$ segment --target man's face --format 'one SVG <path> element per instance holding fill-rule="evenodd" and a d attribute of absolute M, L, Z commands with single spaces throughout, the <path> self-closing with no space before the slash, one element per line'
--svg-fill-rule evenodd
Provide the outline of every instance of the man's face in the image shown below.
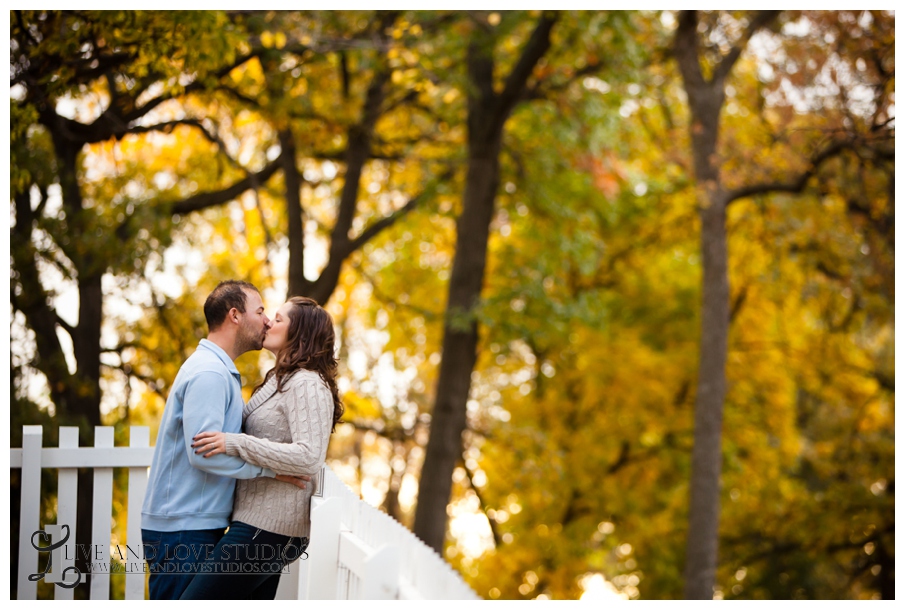
<path fill-rule="evenodd" d="M 241 322 L 236 339 L 236 347 L 239 354 L 249 351 L 261 349 L 271 322 L 266 315 L 260 294 L 255 291 L 245 290 L 246 298 L 246 313 L 240 313 Z"/>

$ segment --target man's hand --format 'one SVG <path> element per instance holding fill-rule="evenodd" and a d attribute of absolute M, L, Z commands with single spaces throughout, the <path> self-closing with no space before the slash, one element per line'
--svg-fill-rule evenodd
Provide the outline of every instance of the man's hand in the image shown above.
<path fill-rule="evenodd" d="M 306 482 L 310 481 L 311 477 L 306 475 L 295 476 L 287 475 L 279 475 L 279 474 L 274 477 L 276 480 L 285 482 L 294 485 L 300 489 L 306 489 Z"/>

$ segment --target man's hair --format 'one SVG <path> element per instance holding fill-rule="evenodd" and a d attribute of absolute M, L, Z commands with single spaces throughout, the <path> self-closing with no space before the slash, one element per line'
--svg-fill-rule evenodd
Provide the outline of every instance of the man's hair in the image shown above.
<path fill-rule="evenodd" d="M 204 303 L 203 310 L 208 326 L 209 332 L 213 332 L 221 326 L 230 310 L 235 308 L 244 314 L 246 305 L 246 290 L 259 292 L 255 286 L 247 282 L 238 280 L 228 280 L 222 282 L 213 290 Z"/>

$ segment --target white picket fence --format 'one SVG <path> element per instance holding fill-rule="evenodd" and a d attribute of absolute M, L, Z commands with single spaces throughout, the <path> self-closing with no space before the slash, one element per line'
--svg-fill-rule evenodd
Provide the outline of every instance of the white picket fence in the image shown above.
<path fill-rule="evenodd" d="M 292 563 L 289 573 L 282 576 L 276 599 L 480 599 L 461 577 L 436 553 L 395 520 L 359 499 L 327 466 L 323 483 L 323 495 L 312 500 L 312 535 L 307 559 Z M 77 493 L 77 468 L 94 468 L 91 548 L 96 553 L 91 562 L 110 564 L 113 487 L 113 468 L 128 468 L 127 538 L 118 548 L 134 566 L 141 563 L 141 509 L 153 454 L 148 427 L 131 426 L 129 447 L 114 447 L 113 427 L 96 427 L 94 447 L 79 447 L 77 427 L 60 427 L 59 448 L 42 448 L 42 426 L 23 426 L 23 447 L 10 449 L 10 468 L 21 468 L 21 506 L 19 536 L 17 590 L 18 599 L 36 599 L 38 583 L 28 577 L 39 572 L 38 552 L 31 543 L 36 531 L 59 532 L 54 526 L 70 525 L 69 541 L 53 554 L 53 568 L 45 579 L 72 582 L 65 569 L 74 566 Z M 40 524 L 40 483 L 43 469 L 58 469 L 57 524 Z M 145 599 L 145 574 L 136 569 L 112 577 L 125 579 L 125 599 Z M 110 572 L 90 575 L 90 599 L 110 599 Z M 73 589 L 54 585 L 55 599 L 73 599 Z M 35 539 L 44 547 L 49 541 Z"/>

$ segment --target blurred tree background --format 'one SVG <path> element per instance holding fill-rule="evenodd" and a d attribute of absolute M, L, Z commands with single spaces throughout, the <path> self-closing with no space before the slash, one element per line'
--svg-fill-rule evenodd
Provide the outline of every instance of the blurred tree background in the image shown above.
<path fill-rule="evenodd" d="M 477 11 L 343 11 L 303 12 L 11 11 L 10 443 L 20 447 L 22 424 L 45 424 L 45 442 L 53 443 L 58 425 L 77 425 L 87 446 L 97 425 L 113 425 L 124 443 L 130 425 L 157 426 L 174 373 L 206 333 L 200 304 L 220 279 L 245 278 L 260 287 L 270 310 L 297 293 L 323 302 L 337 323 L 346 415 L 331 442 L 329 462 L 342 479 L 442 553 L 483 598 L 894 598 L 894 14 L 882 11 L 685 12 Z M 237 362 L 248 391 L 271 365 L 269 354 L 249 353 Z M 12 470 L 12 555 L 17 547 L 17 473 Z M 79 490 L 90 504 L 90 477 L 84 476 Z"/>

